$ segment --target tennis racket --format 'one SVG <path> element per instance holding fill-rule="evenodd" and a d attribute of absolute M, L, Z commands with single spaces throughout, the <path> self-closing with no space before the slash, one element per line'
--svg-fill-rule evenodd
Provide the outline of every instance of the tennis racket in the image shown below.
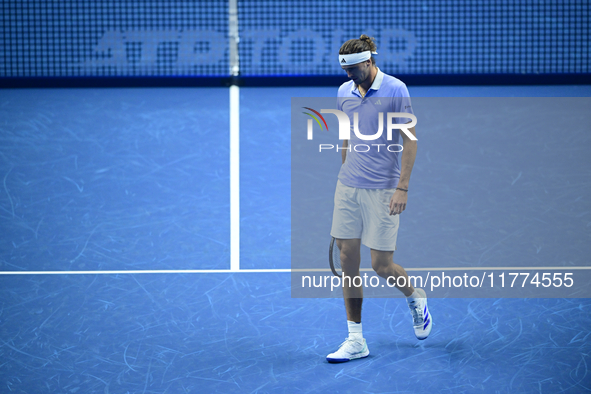
<path fill-rule="evenodd" d="M 342 272 L 340 256 L 340 251 L 336 244 L 336 240 L 333 236 L 330 243 L 329 252 L 329 259 L 330 267 L 332 271 L 335 276 L 342 277 Z"/>

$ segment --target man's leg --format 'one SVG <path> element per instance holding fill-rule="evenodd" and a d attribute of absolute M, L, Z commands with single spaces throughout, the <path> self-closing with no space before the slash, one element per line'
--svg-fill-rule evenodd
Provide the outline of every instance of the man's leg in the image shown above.
<path fill-rule="evenodd" d="M 328 362 L 335 363 L 344 362 L 359 358 L 367 357 L 369 353 L 366 341 L 362 336 L 361 323 L 361 315 L 363 291 L 359 269 L 360 265 L 360 239 L 337 239 L 337 245 L 340 251 L 341 263 L 343 275 L 343 292 L 349 331 L 349 336 L 341 345 L 337 351 L 328 355 L 327 358 Z M 355 281 L 356 276 L 360 278 L 359 280 Z M 355 286 L 356 282 L 360 286 Z"/>
<path fill-rule="evenodd" d="M 407 302 L 413 319 L 413 326 L 416 338 L 421 340 L 426 339 L 431 332 L 433 319 L 428 310 L 426 294 L 423 289 L 413 287 L 404 268 L 393 262 L 393 251 L 380 251 L 371 249 L 372 263 L 372 267 L 378 275 L 388 280 L 390 284 L 394 284 L 407 298 Z M 397 278 L 404 277 L 404 280 Z M 398 286 L 399 284 L 405 286 Z"/>
<path fill-rule="evenodd" d="M 372 267 L 377 274 L 384 279 L 392 278 L 394 279 L 389 279 L 389 283 L 395 285 L 407 298 L 415 291 L 409 280 L 405 269 L 401 266 L 393 262 L 393 251 L 380 251 L 371 249 Z M 394 281 L 400 276 L 405 278 L 404 280 Z M 397 283 L 406 285 L 399 287 Z"/>
<path fill-rule="evenodd" d="M 361 313 L 363 297 L 363 286 L 354 287 L 354 277 L 360 277 L 360 251 L 361 239 L 337 239 L 337 245 L 340 251 L 341 265 L 343 273 L 343 292 L 346 311 L 348 321 L 357 322 L 361 322 Z M 357 283 L 361 283 L 360 279 Z"/>

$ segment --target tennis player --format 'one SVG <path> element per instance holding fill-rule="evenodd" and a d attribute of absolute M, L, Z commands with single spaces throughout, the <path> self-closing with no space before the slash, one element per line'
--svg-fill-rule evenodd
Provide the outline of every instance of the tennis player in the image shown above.
<path fill-rule="evenodd" d="M 339 173 L 334 200 L 334 208 L 331 235 L 336 238 L 341 260 L 343 278 L 360 276 L 360 248 L 362 243 L 371 249 L 372 266 L 378 275 L 389 280 L 405 295 L 412 316 L 415 335 L 420 340 L 426 339 L 431 332 L 433 321 L 427 306 L 427 298 L 424 290 L 412 287 L 405 269 L 393 261 L 400 215 L 406 208 L 409 182 L 417 150 L 417 143 L 405 134 L 394 130 L 391 141 L 387 141 L 387 132 L 375 141 L 360 140 L 354 132 L 343 144 L 342 155 L 343 163 Z M 345 112 L 353 121 L 355 112 L 359 112 L 359 133 L 366 135 L 374 135 L 379 127 L 377 116 L 362 116 L 366 113 L 412 112 L 408 90 L 403 82 L 382 72 L 376 65 L 373 55 L 377 55 L 377 49 L 373 39 L 364 34 L 360 38 L 346 41 L 339 50 L 339 63 L 351 80 L 341 85 L 338 91 L 338 109 Z M 369 349 L 362 333 L 361 315 L 363 296 L 363 287 L 354 285 L 362 280 L 345 280 L 343 289 L 349 335 L 336 352 L 327 355 L 328 362 L 344 362 L 369 356 Z M 399 143 L 404 149 L 386 149 L 385 146 Z M 409 118 L 395 118 L 397 124 L 409 123 Z M 363 149 L 354 149 L 357 143 L 365 144 Z M 408 130 L 416 136 L 414 127 Z M 365 151 L 369 143 L 373 149 Z"/>

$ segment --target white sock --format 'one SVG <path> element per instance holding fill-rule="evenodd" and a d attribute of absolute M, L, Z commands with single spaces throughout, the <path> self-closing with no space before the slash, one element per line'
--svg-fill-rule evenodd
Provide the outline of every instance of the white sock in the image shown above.
<path fill-rule="evenodd" d="M 349 338 L 360 342 L 363 340 L 362 329 L 362 324 L 361 322 L 357 323 L 352 321 L 347 321 L 349 334 Z"/>
<path fill-rule="evenodd" d="M 412 303 L 416 301 L 416 299 L 421 298 L 416 289 L 415 289 L 413 293 L 409 296 L 407 298 L 407 303 Z"/>

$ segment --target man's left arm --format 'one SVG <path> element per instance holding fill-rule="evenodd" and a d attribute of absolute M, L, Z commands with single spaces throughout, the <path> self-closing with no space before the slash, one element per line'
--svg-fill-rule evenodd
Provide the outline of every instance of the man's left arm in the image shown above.
<path fill-rule="evenodd" d="M 397 188 L 408 190 L 409 182 L 415 159 L 417 150 L 417 141 L 410 140 L 410 139 L 406 134 L 401 132 L 401 134 L 403 141 L 403 147 L 401 161 L 401 172 L 399 181 Z M 407 192 L 396 189 L 391 198 L 390 205 L 390 215 L 394 215 L 399 214 L 405 210 L 407 202 Z M 415 127 L 407 129 L 416 137 Z"/>

